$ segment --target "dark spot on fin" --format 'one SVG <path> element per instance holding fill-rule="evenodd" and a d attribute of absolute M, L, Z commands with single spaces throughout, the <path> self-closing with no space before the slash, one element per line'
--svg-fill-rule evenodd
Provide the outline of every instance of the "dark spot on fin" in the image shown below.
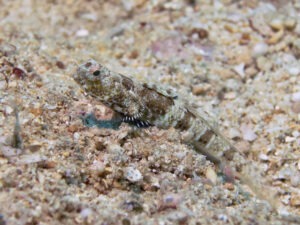
<path fill-rule="evenodd" d="M 200 142 L 205 145 L 208 144 L 208 143 L 215 134 L 212 130 L 208 130 L 199 138 L 199 142 Z"/>
<path fill-rule="evenodd" d="M 150 122 L 146 121 L 143 121 L 138 119 L 131 116 L 126 116 L 124 115 L 122 119 L 122 121 L 129 124 L 133 126 L 135 126 L 139 128 L 146 128 L 153 125 L 150 124 Z"/>
<path fill-rule="evenodd" d="M 219 166 L 221 165 L 221 163 L 220 159 L 211 152 L 209 150 L 205 149 L 205 146 L 204 146 L 200 143 L 198 141 L 194 141 L 196 142 L 193 142 L 193 146 L 194 146 L 196 151 L 206 156 L 208 160 Z"/>
<path fill-rule="evenodd" d="M 134 85 L 133 81 L 129 78 L 124 76 L 122 76 L 122 85 L 127 89 L 125 90 L 129 90 L 127 91 L 134 89 Z"/>

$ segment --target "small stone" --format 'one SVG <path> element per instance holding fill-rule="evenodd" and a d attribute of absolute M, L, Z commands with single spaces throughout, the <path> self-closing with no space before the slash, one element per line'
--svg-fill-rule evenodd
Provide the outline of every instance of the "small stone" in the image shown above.
<path fill-rule="evenodd" d="M 13 159 L 12 158 L 12 162 L 13 162 L 19 165 L 35 163 L 39 163 L 39 162 L 47 160 L 47 157 L 39 154 L 29 154 L 25 155 L 22 155 L 17 158 Z"/>
<path fill-rule="evenodd" d="M 240 150 L 239 151 L 243 152 L 244 153 L 248 153 L 250 151 L 251 147 L 250 143 L 249 142 L 244 140 L 240 140 L 240 141 L 236 143 L 236 148 Z"/>
<path fill-rule="evenodd" d="M 192 88 L 192 93 L 195 95 L 201 95 L 206 93 L 210 90 L 211 86 L 210 84 L 197 84 L 199 85 L 194 85 Z"/>
<path fill-rule="evenodd" d="M 233 70 L 242 78 L 246 77 L 245 76 L 245 70 L 244 72 L 245 68 L 245 64 L 243 63 L 240 64 L 235 66 L 234 65 Z"/>
<path fill-rule="evenodd" d="M 284 20 L 284 24 L 285 28 L 291 30 L 295 28 L 296 24 L 296 20 L 293 18 L 288 18 Z"/>
<path fill-rule="evenodd" d="M 91 166 L 89 168 L 91 171 L 92 172 L 101 177 L 103 175 L 106 173 L 106 167 L 104 163 L 100 161 L 96 161 L 96 159 Z"/>
<path fill-rule="evenodd" d="M 40 168 L 47 169 L 51 169 L 56 167 L 56 162 L 52 161 L 44 160 L 46 161 L 42 161 L 38 162 L 38 167 Z"/>
<path fill-rule="evenodd" d="M 206 170 L 205 176 L 206 174 L 206 178 L 210 180 L 214 185 L 217 183 L 217 175 L 215 171 L 215 170 L 210 167 Z"/>
<path fill-rule="evenodd" d="M 226 188 L 226 189 L 231 191 L 234 190 L 234 185 L 235 184 L 231 183 L 228 182 L 224 184 L 224 188 Z"/>
<path fill-rule="evenodd" d="M 94 22 L 98 21 L 98 14 L 96 13 L 83 13 L 81 16 L 81 18 L 85 20 Z"/>
<path fill-rule="evenodd" d="M 197 38 L 203 39 L 208 37 L 208 31 L 206 29 L 200 28 L 194 28 L 190 31 L 189 35 L 191 36 L 195 34 L 197 35 Z"/>
<path fill-rule="evenodd" d="M 284 34 L 284 30 L 282 29 L 278 31 L 270 37 L 267 41 L 268 44 L 275 44 L 279 42 L 283 36 Z"/>
<path fill-rule="evenodd" d="M 32 108 L 30 109 L 30 113 L 32 113 L 35 117 L 36 115 L 36 117 L 41 115 L 43 112 L 43 111 L 42 107 L 34 107 L 36 108 Z"/>
<path fill-rule="evenodd" d="M 281 202 L 286 205 L 288 205 L 290 201 L 290 197 L 291 199 L 290 195 L 284 195 L 286 196 L 282 197 Z"/>
<path fill-rule="evenodd" d="M 123 149 L 120 145 L 116 143 L 113 143 L 107 146 L 107 151 L 110 153 L 119 154 L 121 155 L 123 151 Z"/>
<path fill-rule="evenodd" d="M 266 154 L 262 153 L 260 154 L 259 155 L 259 159 L 263 161 L 268 161 L 269 159 L 269 158 Z"/>
<path fill-rule="evenodd" d="M 289 180 L 291 177 L 292 175 L 293 177 L 294 173 L 290 168 L 282 168 L 278 173 L 277 179 L 285 180 Z"/>
<path fill-rule="evenodd" d="M 228 32 L 233 33 L 237 32 L 237 29 L 234 27 L 228 24 L 225 24 L 224 27 Z"/>
<path fill-rule="evenodd" d="M 20 155 L 22 152 L 22 150 L 17 148 L 12 148 L 14 147 L 3 145 L 5 144 L 0 143 L 0 156 L 9 157 Z"/>
<path fill-rule="evenodd" d="M 297 93 L 293 93 L 291 97 L 291 100 L 295 102 L 300 102 L 300 92 L 295 92 Z"/>
<path fill-rule="evenodd" d="M 269 25 L 270 25 L 272 29 L 276 30 L 280 30 L 283 29 L 283 20 L 280 18 L 276 18 L 272 19 Z"/>
<path fill-rule="evenodd" d="M 245 70 L 246 76 L 251 78 L 255 77 L 255 76 L 258 72 L 258 71 L 255 67 L 251 66 L 249 67 Z"/>
<path fill-rule="evenodd" d="M 260 42 L 253 46 L 252 53 L 253 57 L 256 57 L 264 55 L 268 52 L 269 47 L 268 44 L 264 43 L 265 42 Z"/>
<path fill-rule="evenodd" d="M 251 37 L 249 33 L 243 33 L 241 36 L 240 41 L 239 39 L 239 44 L 243 45 L 247 45 L 251 40 Z"/>
<path fill-rule="evenodd" d="M 159 179 L 155 177 L 151 177 L 150 179 L 151 189 L 154 190 L 158 190 L 160 187 Z"/>
<path fill-rule="evenodd" d="M 75 32 L 77 33 L 75 35 L 78 37 L 85 37 L 89 35 L 89 31 L 85 29 L 81 29 Z"/>
<path fill-rule="evenodd" d="M 27 147 L 29 148 L 31 152 L 35 152 L 39 150 L 40 150 L 40 149 L 43 145 L 44 144 L 36 141 L 32 143 Z"/>
<path fill-rule="evenodd" d="M 140 181 L 144 178 L 143 177 L 140 171 L 137 169 L 133 167 L 127 167 L 126 169 L 125 167 L 124 174 L 125 178 L 131 182 L 135 183 Z"/>
<path fill-rule="evenodd" d="M 291 206 L 295 207 L 299 207 L 300 205 L 300 195 L 299 194 L 295 194 L 291 196 L 290 202 Z"/>
<path fill-rule="evenodd" d="M 270 60 L 263 56 L 259 56 L 261 57 L 258 57 L 256 61 L 258 69 L 264 71 L 270 71 L 270 70 L 272 67 L 272 62 Z"/>
<path fill-rule="evenodd" d="M 181 202 L 182 201 L 182 197 L 181 196 L 177 194 L 170 193 L 165 195 L 164 195 L 161 200 L 159 204 L 159 211 L 160 211 L 171 208 L 172 209 L 176 209 Z"/>
<path fill-rule="evenodd" d="M 56 61 L 56 66 L 60 69 L 65 69 L 66 68 L 65 64 L 61 61 Z"/>
<path fill-rule="evenodd" d="M 241 126 L 240 130 L 241 130 L 243 137 L 244 140 L 249 141 L 254 141 L 257 137 L 257 136 L 253 130 L 251 125 L 249 124 L 245 124 L 244 122 Z"/>
<path fill-rule="evenodd" d="M 231 139 L 238 138 L 242 137 L 241 136 L 241 135 L 240 131 L 236 128 L 229 128 L 227 137 Z"/>
<path fill-rule="evenodd" d="M 235 179 L 235 173 L 230 166 L 227 165 L 223 166 L 222 171 L 222 172 L 224 175 L 225 181 L 229 183 L 234 183 Z"/>
<path fill-rule="evenodd" d="M 130 11 L 134 8 L 135 4 L 135 1 L 131 0 L 123 0 L 121 1 L 123 5 L 123 6 L 126 11 Z"/>
<path fill-rule="evenodd" d="M 79 140 L 80 136 L 81 135 L 77 132 L 76 131 L 73 135 L 74 140 Z"/>
<path fill-rule="evenodd" d="M 87 218 L 93 214 L 93 210 L 89 208 L 85 208 L 81 210 L 80 215 L 82 218 Z"/>
<path fill-rule="evenodd" d="M 292 111 L 295 113 L 300 113 L 300 102 L 294 102 L 292 105 Z"/>
<path fill-rule="evenodd" d="M 296 76 L 300 74 L 300 68 L 298 67 L 291 67 L 287 68 L 288 73 L 293 76 Z"/>
<path fill-rule="evenodd" d="M 297 138 L 298 137 L 300 136 L 300 132 L 296 130 L 295 129 L 292 133 L 293 137 Z"/>
<path fill-rule="evenodd" d="M 296 140 L 296 138 L 288 136 L 286 137 L 285 138 L 285 142 L 288 142 L 286 143 L 291 142 L 292 142 Z"/>
<path fill-rule="evenodd" d="M 228 221 L 228 216 L 225 214 L 219 214 L 218 217 L 219 220 L 226 222 Z"/>
<path fill-rule="evenodd" d="M 6 113 L 4 114 L 10 115 L 14 110 L 12 107 L 8 106 L 6 106 L 4 112 Z"/>
<path fill-rule="evenodd" d="M 231 100 L 236 98 L 237 96 L 236 92 L 227 92 L 226 94 L 225 92 L 224 99 Z"/>
<path fill-rule="evenodd" d="M 0 157 L 0 166 L 7 164 L 9 162 L 8 159 Z M 0 186 L 1 188 L 1 184 Z"/>
<path fill-rule="evenodd" d="M 129 57 L 130 59 L 134 59 L 138 58 L 139 54 L 138 50 L 134 49 L 136 50 L 131 51 L 129 55 Z"/>
<path fill-rule="evenodd" d="M 300 173 L 299 172 L 295 172 L 297 173 L 293 176 L 291 176 L 291 182 L 292 186 L 297 187 L 300 185 Z"/>
<path fill-rule="evenodd" d="M 12 55 L 16 54 L 17 50 L 16 46 L 13 45 L 9 43 L 1 43 L 0 46 L 0 53 L 5 56 L 7 57 Z"/>
<path fill-rule="evenodd" d="M 69 157 L 70 156 L 70 152 L 66 151 L 63 151 L 62 154 L 62 156 L 67 157 Z"/>

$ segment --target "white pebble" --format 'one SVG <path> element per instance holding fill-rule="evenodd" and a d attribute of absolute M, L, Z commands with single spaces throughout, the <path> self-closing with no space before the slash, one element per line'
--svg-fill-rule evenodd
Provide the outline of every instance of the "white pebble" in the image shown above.
<path fill-rule="evenodd" d="M 285 204 L 286 205 L 288 205 L 290 201 L 291 196 L 289 195 L 287 195 L 281 198 L 281 202 Z M 286 212 L 287 215 L 290 215 L 288 214 L 290 213 Z M 282 213 L 281 215 L 283 215 Z"/>
<path fill-rule="evenodd" d="M 297 93 L 293 93 L 291 99 L 292 101 L 296 102 L 300 102 L 300 92 L 295 92 Z"/>
<path fill-rule="evenodd" d="M 8 116 L 9 115 L 15 110 L 11 107 L 9 106 L 6 106 L 5 108 L 5 112 Z"/>
<path fill-rule="evenodd" d="M 300 173 L 299 172 L 295 174 L 296 175 L 291 177 L 291 182 L 292 186 L 297 187 L 300 185 Z"/>
<path fill-rule="evenodd" d="M 295 137 L 292 137 L 289 136 L 285 137 L 285 142 L 288 142 L 286 143 L 291 142 L 292 142 L 296 140 Z"/>
<path fill-rule="evenodd" d="M 244 124 L 246 123 L 242 124 L 240 129 L 242 133 L 243 137 L 244 140 L 249 141 L 254 141 L 257 137 L 257 136 L 250 125 L 248 124 Z"/>
<path fill-rule="evenodd" d="M 266 54 L 268 51 L 269 46 L 265 43 L 263 42 L 259 42 L 261 43 L 256 43 L 258 44 L 254 45 L 252 52 L 252 55 L 255 57 L 261 56 Z"/>
<path fill-rule="evenodd" d="M 74 140 L 78 140 L 80 138 L 80 134 L 77 132 L 76 131 L 73 135 Z"/>
<path fill-rule="evenodd" d="M 298 67 L 289 67 L 291 68 L 287 68 L 289 74 L 293 76 L 296 76 L 300 74 L 300 68 Z"/>
<path fill-rule="evenodd" d="M 293 137 L 295 137 L 296 138 L 300 136 L 300 132 L 296 130 L 292 132 Z"/>
<path fill-rule="evenodd" d="M 75 35 L 78 37 L 85 37 L 89 35 L 89 31 L 85 29 L 81 29 L 77 31 Z"/>
<path fill-rule="evenodd" d="M 96 13 L 85 13 L 87 14 L 82 14 L 81 18 L 89 21 L 93 21 L 94 22 L 98 20 L 98 17 Z"/>
<path fill-rule="evenodd" d="M 269 158 L 266 154 L 262 153 L 260 154 L 259 155 L 259 159 L 263 161 L 268 161 L 269 159 Z"/>
<path fill-rule="evenodd" d="M 47 157 L 39 154 L 27 154 L 25 155 L 21 155 L 16 161 L 16 163 L 21 165 L 22 164 L 28 164 L 35 163 L 47 160 Z"/>
<path fill-rule="evenodd" d="M 124 171 L 124 175 L 126 179 L 133 183 L 141 181 L 143 178 L 143 177 L 140 171 L 137 169 L 133 167 L 126 167 Z"/>
<path fill-rule="evenodd" d="M 225 92 L 224 98 L 230 100 L 235 99 L 237 96 L 236 92 L 227 92 L 226 94 Z"/>
<path fill-rule="evenodd" d="M 293 18 L 287 18 L 284 22 L 284 26 L 288 29 L 292 29 L 295 28 L 297 21 Z"/>
<path fill-rule="evenodd" d="M 217 182 L 217 175 L 215 171 L 213 171 L 215 170 L 209 167 L 206 171 L 205 176 L 206 174 L 206 178 L 210 180 L 213 184 L 216 184 Z"/>
<path fill-rule="evenodd" d="M 92 209 L 88 208 L 85 208 L 81 210 L 80 214 L 82 218 L 87 218 L 91 215 L 92 215 L 93 212 Z"/>
<path fill-rule="evenodd" d="M 278 173 L 277 179 L 290 179 L 291 177 L 292 175 L 293 177 L 294 173 L 291 168 L 282 168 Z"/>
<path fill-rule="evenodd" d="M 274 18 L 270 23 L 270 25 L 273 29 L 278 30 L 284 29 L 283 28 L 283 22 L 281 18 Z"/>
<path fill-rule="evenodd" d="M 245 65 L 246 64 L 242 63 L 238 65 L 233 68 L 236 73 L 242 78 L 246 77 L 245 76 L 245 73 L 244 68 L 245 70 Z"/>
<path fill-rule="evenodd" d="M 132 0 L 122 0 L 123 7 L 124 7 L 126 11 L 130 11 L 134 8 L 135 4 L 136 3 Z"/>
<path fill-rule="evenodd" d="M 228 138 L 233 139 L 234 138 L 236 138 L 239 137 L 237 138 L 241 137 L 241 134 L 239 130 L 235 128 L 229 128 L 228 133 Z"/>
<path fill-rule="evenodd" d="M 219 214 L 218 217 L 219 220 L 226 222 L 228 221 L 228 216 L 225 214 Z"/>

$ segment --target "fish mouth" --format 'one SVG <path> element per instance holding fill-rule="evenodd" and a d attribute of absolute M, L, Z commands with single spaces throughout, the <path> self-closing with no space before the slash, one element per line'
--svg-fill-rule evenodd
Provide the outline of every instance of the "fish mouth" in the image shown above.
<path fill-rule="evenodd" d="M 72 76 L 74 80 L 78 83 L 79 83 L 80 79 L 79 80 L 80 76 L 78 72 L 78 69 L 75 73 L 74 72 Z"/>
<path fill-rule="evenodd" d="M 82 75 L 83 73 L 84 72 L 80 70 L 82 69 L 78 69 L 72 76 L 73 78 L 78 84 L 83 85 L 84 83 L 84 76 Z"/>

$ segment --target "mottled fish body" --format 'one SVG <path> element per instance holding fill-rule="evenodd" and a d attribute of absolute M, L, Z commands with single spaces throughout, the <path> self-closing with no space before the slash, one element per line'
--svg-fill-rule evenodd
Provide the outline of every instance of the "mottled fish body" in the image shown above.
<path fill-rule="evenodd" d="M 228 140 L 221 135 L 215 127 L 211 124 L 192 107 L 188 103 L 177 96 L 173 91 L 151 84 L 141 83 L 136 81 L 121 74 L 112 71 L 93 60 L 89 60 L 78 67 L 77 71 L 74 75 L 74 79 L 81 85 L 85 92 L 94 97 L 101 102 L 120 114 L 124 121 L 135 125 L 138 127 L 147 127 L 151 125 L 164 129 L 174 127 L 182 132 L 182 140 L 186 143 L 191 144 L 199 151 L 207 156 L 212 161 L 219 164 L 229 164 L 233 157 L 238 157 L 240 163 L 244 162 L 244 157 L 230 144 Z"/>
<path fill-rule="evenodd" d="M 251 162 L 230 143 L 218 130 L 212 120 L 205 115 L 199 112 L 185 100 L 179 97 L 172 91 L 168 89 L 162 88 L 154 84 L 142 83 L 136 81 L 121 74 L 113 72 L 95 61 L 91 59 L 78 67 L 77 71 L 73 76 L 77 83 L 90 95 L 117 112 L 117 118 L 122 118 L 118 122 L 114 121 L 117 126 L 123 122 L 140 127 L 156 126 L 159 128 L 166 129 L 173 127 L 181 131 L 183 142 L 194 146 L 195 150 L 207 156 L 207 158 L 219 166 L 228 181 L 234 181 L 234 177 L 237 176 L 241 179 L 243 183 L 247 184 L 257 196 L 268 201 L 274 209 L 278 209 L 279 204 L 275 197 L 275 194 L 270 191 L 265 194 L 266 186 L 262 184 L 262 180 L 260 174 L 260 170 L 255 163 Z M 99 121 L 100 126 L 108 127 L 106 121 Z M 284 219 L 295 219 L 300 220 L 298 217 L 292 216 Z M 115 130 L 115 125 L 111 127 Z"/>

